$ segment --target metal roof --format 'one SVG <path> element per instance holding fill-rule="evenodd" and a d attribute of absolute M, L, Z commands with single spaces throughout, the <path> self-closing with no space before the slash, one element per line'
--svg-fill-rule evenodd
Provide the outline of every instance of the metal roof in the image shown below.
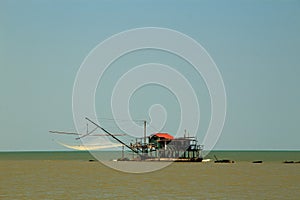
<path fill-rule="evenodd" d="M 160 137 L 158 138 L 163 138 L 172 140 L 175 138 L 173 136 L 167 133 L 157 133 L 153 135 L 152 134 L 152 138 L 154 136 Z"/>

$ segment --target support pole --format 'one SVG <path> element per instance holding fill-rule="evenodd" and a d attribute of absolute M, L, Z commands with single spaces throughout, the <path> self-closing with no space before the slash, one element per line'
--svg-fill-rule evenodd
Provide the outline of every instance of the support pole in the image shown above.
<path fill-rule="evenodd" d="M 144 122 L 144 144 L 146 144 L 146 119 Z"/>

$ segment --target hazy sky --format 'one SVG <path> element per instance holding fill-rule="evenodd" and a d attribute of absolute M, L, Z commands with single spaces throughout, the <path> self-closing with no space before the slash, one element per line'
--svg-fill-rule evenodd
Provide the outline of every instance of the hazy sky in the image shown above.
<path fill-rule="evenodd" d="M 209 53 L 217 65 L 223 77 L 227 95 L 227 117 L 222 134 L 215 149 L 289 149 L 300 150 L 300 130 L 300 105 L 300 65 L 300 36 L 300 1 L 161 1 L 95 1 L 71 0 L 53 1 L 47 0 L 41 1 L 1 0 L 0 5 L 0 133 L 0 150 L 60 150 L 65 149 L 53 141 L 53 136 L 47 131 L 53 129 L 66 130 L 74 128 L 72 113 L 72 91 L 76 73 L 87 54 L 99 43 L 113 34 L 129 29 L 141 27 L 163 27 L 173 29 L 186 34 L 198 41 Z M 144 96 L 137 92 L 135 98 L 143 100 Z"/>

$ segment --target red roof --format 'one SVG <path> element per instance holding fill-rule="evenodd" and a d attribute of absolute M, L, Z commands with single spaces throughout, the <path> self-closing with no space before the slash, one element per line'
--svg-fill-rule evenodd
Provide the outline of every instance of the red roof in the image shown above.
<path fill-rule="evenodd" d="M 167 133 L 158 133 L 154 134 L 154 135 L 161 138 L 170 139 L 171 140 L 175 138 L 171 135 Z"/>

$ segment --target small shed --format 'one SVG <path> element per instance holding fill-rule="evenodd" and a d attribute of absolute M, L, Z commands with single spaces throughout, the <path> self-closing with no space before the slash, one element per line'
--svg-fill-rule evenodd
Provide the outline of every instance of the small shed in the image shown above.
<path fill-rule="evenodd" d="M 174 138 L 173 136 L 167 133 L 156 133 L 152 135 L 149 138 L 149 143 L 151 143 L 155 145 L 159 148 L 164 148 L 166 144 L 167 144 L 173 140 Z"/>

